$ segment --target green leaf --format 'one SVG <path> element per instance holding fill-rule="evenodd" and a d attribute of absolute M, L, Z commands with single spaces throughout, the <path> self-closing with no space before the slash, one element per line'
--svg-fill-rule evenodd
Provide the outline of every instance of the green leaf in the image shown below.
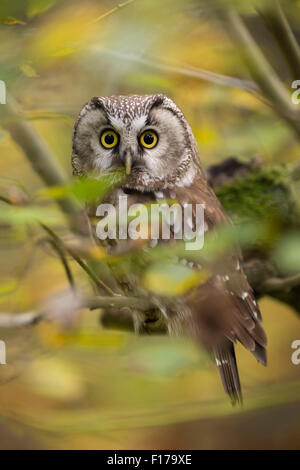
<path fill-rule="evenodd" d="M 43 13 L 50 9 L 59 0 L 29 0 L 29 2 L 27 12 L 28 16 L 31 18 Z"/>
<path fill-rule="evenodd" d="M 17 279 L 13 278 L 10 278 L 5 280 L 0 283 L 0 298 L 8 296 L 12 294 L 15 290 L 17 286 Z"/>
<path fill-rule="evenodd" d="M 25 64 L 21 64 L 20 67 L 21 71 L 25 74 L 24 75 L 30 78 L 38 78 L 39 76 L 39 75 L 32 65 L 28 63 L 23 63 Z"/>
<path fill-rule="evenodd" d="M 99 202 L 103 199 L 107 192 L 114 188 L 116 186 L 120 185 L 125 178 L 125 170 L 119 169 L 108 173 L 97 179 L 89 176 L 78 178 L 73 181 L 69 184 L 60 186 L 54 186 L 40 190 L 37 194 L 38 196 L 49 197 L 55 199 L 60 199 L 72 194 L 79 200 L 85 202 Z"/>
<path fill-rule="evenodd" d="M 27 24 L 24 21 L 16 19 L 16 18 L 10 16 L 8 17 L 4 20 L 4 24 L 9 25 L 16 25 L 18 24 L 23 25 Z"/>
<path fill-rule="evenodd" d="M 41 221 L 54 223 L 61 222 L 63 218 L 62 214 L 53 208 L 36 207 L 32 206 L 22 207 L 17 207 L 13 206 L 3 205 L 0 212 L 0 221 L 13 225 L 21 225 L 29 223 L 35 223 Z"/>

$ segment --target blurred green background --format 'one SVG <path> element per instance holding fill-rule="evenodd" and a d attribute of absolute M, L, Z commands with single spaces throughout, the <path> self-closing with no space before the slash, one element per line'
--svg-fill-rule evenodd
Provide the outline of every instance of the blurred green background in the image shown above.
<path fill-rule="evenodd" d="M 173 340 L 163 337 L 136 337 L 128 333 L 101 329 L 97 312 L 82 311 L 68 325 L 44 323 L 32 328 L 16 330 L 0 330 L 0 338 L 7 342 L 7 366 L 0 365 L 0 448 L 118 449 L 287 448 L 298 448 L 300 440 L 300 367 L 291 363 L 291 343 L 300 337 L 299 317 L 285 305 L 265 296 L 260 305 L 269 341 L 268 351 L 269 363 L 267 369 L 260 366 L 250 354 L 238 346 L 237 353 L 245 403 L 243 408 L 233 408 L 223 391 L 215 365 L 208 356 L 186 340 Z M 6 81 L 7 89 L 20 103 L 28 118 L 46 142 L 67 174 L 71 176 L 70 156 L 73 123 L 83 104 L 93 96 L 136 93 L 165 93 L 178 104 L 191 124 L 196 137 L 203 166 L 220 162 L 232 154 L 246 162 L 257 156 L 267 165 L 296 162 L 299 158 L 299 144 L 286 123 L 279 119 L 272 109 L 247 91 L 182 74 L 179 69 L 202 69 L 248 80 L 248 74 L 233 44 L 207 3 L 189 0 L 136 0 L 110 13 L 117 3 L 112 1 L 40 0 L 2 0 L 0 7 L 0 79 Z M 31 227 L 21 223 L 9 230 L 3 222 L 0 228 L 0 311 L 31 311 L 51 293 L 67 288 L 67 281 L 59 261 L 48 249 L 34 246 L 37 235 Z M 14 195 L 18 188 L 36 198 L 43 184 L 9 135 L 0 126 L 0 188 L 8 188 Z M 283 79 L 287 77 L 284 63 L 264 26 L 256 16 L 251 2 L 236 2 L 247 16 L 249 26 Z M 283 3 L 295 29 L 300 32 L 300 0 Z M 77 266 L 71 265 L 83 287 L 88 282 Z"/>

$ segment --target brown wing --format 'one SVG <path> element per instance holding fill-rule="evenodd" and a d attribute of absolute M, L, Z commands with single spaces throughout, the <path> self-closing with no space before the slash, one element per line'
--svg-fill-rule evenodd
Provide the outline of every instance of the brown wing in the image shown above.
<path fill-rule="evenodd" d="M 262 318 L 252 290 L 242 269 L 240 250 L 236 246 L 213 266 L 213 275 L 206 284 L 189 293 L 187 297 L 187 302 L 193 314 L 194 322 L 193 328 L 202 343 L 214 351 L 215 356 L 225 390 L 229 393 L 234 401 L 241 400 L 241 391 L 233 345 L 237 340 L 254 355 L 259 362 L 266 365 L 267 359 L 265 346 L 267 342 L 266 335 L 261 325 Z M 205 205 L 205 221 L 210 232 L 221 224 L 231 223 L 220 203 L 212 190 L 206 182 L 202 180 L 189 188 L 176 188 L 176 198 L 182 203 L 201 203 Z"/>
<path fill-rule="evenodd" d="M 261 315 L 253 294 L 242 268 L 240 250 L 236 247 L 212 267 L 213 274 L 207 283 L 191 290 L 185 297 L 184 301 L 192 314 L 192 318 L 187 319 L 187 327 L 195 338 L 214 353 L 225 391 L 231 396 L 233 402 L 242 401 L 240 384 L 233 345 L 238 339 L 262 364 L 266 364 L 266 336 L 261 324 Z M 229 219 L 214 193 L 204 179 L 187 188 L 176 187 L 171 191 L 146 192 L 142 193 L 138 191 L 126 192 L 128 196 L 128 207 L 137 202 L 150 202 L 154 200 L 165 198 L 176 198 L 183 206 L 186 202 L 194 205 L 200 203 L 205 205 L 205 220 L 209 232 L 222 224 L 230 223 Z M 137 241 L 127 240 L 120 244 L 121 252 L 127 251 L 138 247 Z M 119 190 L 112 193 L 108 202 L 112 202 L 117 208 L 118 202 Z M 173 312 L 169 311 L 169 315 L 176 315 L 176 308 Z"/>

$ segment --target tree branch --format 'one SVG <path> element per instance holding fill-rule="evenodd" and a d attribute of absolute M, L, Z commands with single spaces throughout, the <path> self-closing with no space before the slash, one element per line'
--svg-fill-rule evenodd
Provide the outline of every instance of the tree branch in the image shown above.
<path fill-rule="evenodd" d="M 58 255 L 61 262 L 63 266 L 68 280 L 71 288 L 73 289 L 71 290 L 75 290 L 75 284 L 73 276 L 67 260 L 65 256 L 64 250 L 62 248 L 55 240 L 49 238 L 45 238 L 47 239 L 41 240 L 50 244 L 52 248 Z"/>
<path fill-rule="evenodd" d="M 115 310 L 130 309 L 128 310 L 148 311 L 156 307 L 150 299 L 134 297 L 128 297 L 122 296 L 118 297 L 106 296 L 94 296 L 79 299 L 74 305 L 74 310 L 77 310 L 86 308 L 91 310 L 100 309 L 106 309 L 105 323 L 109 326 L 120 327 L 120 329 L 132 329 L 127 315 L 124 322 L 123 314 L 117 315 Z M 51 308 L 48 307 L 36 312 L 12 313 L 0 313 L 0 328 L 17 328 L 33 326 L 41 321 L 52 321 L 59 316 L 59 312 L 55 311 L 52 318 Z M 271 277 L 265 280 L 261 286 L 260 294 L 264 294 L 288 290 L 300 285 L 300 274 L 284 278 L 277 278 Z M 262 262 L 260 272 L 257 266 L 255 276 L 257 282 L 266 275 L 266 269 Z M 250 273 L 250 269 L 246 262 L 244 266 L 246 272 L 252 279 L 252 285 L 255 284 L 253 277 L 253 269 Z M 111 316 L 109 312 L 110 309 L 114 309 Z M 165 331 L 161 327 L 161 332 Z"/>
<path fill-rule="evenodd" d="M 298 275 L 291 276 L 284 278 L 270 278 L 265 281 L 263 285 L 263 291 L 266 293 L 278 291 L 290 290 L 294 287 L 300 286 L 300 274 L 296 274 Z"/>
<path fill-rule="evenodd" d="M 0 328 L 19 328 L 24 327 L 31 326 L 38 323 L 39 322 L 41 318 L 41 314 L 40 313 L 32 312 L 27 312 L 25 313 L 17 313 L 19 314 L 11 313 L 0 313 Z"/>
<path fill-rule="evenodd" d="M 248 67 L 249 71 L 266 98 L 269 99 L 279 115 L 289 124 L 296 133 L 298 138 L 300 138 L 300 115 L 293 107 L 289 94 L 272 67 L 266 59 L 251 35 L 240 16 L 232 8 L 219 8 L 218 12 L 225 25 L 233 39 L 236 43 L 243 47 L 242 51 L 242 55 Z"/>
<path fill-rule="evenodd" d="M 11 199 L 6 196 L 2 195 L 0 195 L 0 201 L 4 202 L 8 204 L 13 205 L 13 203 Z"/>
<path fill-rule="evenodd" d="M 93 310 L 100 308 L 119 308 L 117 309 L 125 308 L 136 309 L 142 311 L 146 311 L 156 306 L 152 303 L 150 299 L 134 297 L 127 297 L 123 296 L 115 297 L 104 297 L 96 296 L 94 297 L 90 297 L 83 300 L 82 304 L 82 308 L 89 308 Z"/>
<path fill-rule="evenodd" d="M 136 0 L 128 0 L 119 4 L 115 7 L 109 10 L 105 13 L 97 17 L 89 23 L 91 23 L 92 24 L 98 22 L 107 17 L 113 14 L 121 9 L 134 2 Z"/>
<path fill-rule="evenodd" d="M 67 177 L 56 162 L 48 148 L 43 140 L 28 121 L 11 96 L 7 96 L 7 104 L 0 107 L 1 126 L 7 130 L 15 142 L 20 146 L 34 170 L 42 179 L 47 186 L 62 185 L 67 184 Z M 58 203 L 63 211 L 69 218 L 71 226 L 78 232 L 86 234 L 88 233 L 87 223 L 84 220 L 82 208 L 73 200 L 67 197 L 59 200 Z"/>
<path fill-rule="evenodd" d="M 287 61 L 293 74 L 294 79 L 299 79 L 300 75 L 300 48 L 298 43 L 278 0 L 273 1 L 266 8 L 262 9 L 259 8 L 258 11 L 264 22 L 275 38 Z"/>
<path fill-rule="evenodd" d="M 94 297 L 90 297 L 79 299 L 75 306 L 76 306 L 76 310 L 87 308 L 93 310 L 103 308 L 112 308 L 121 309 L 123 308 L 136 309 L 140 311 L 145 311 L 154 307 L 150 300 L 133 297 L 104 297 L 96 296 Z M 14 313 L 5 313 L 7 312 L 0 313 L 0 328 L 18 328 L 31 326 L 36 324 L 41 321 L 45 320 L 49 321 L 53 320 L 51 313 L 49 313 L 48 308 L 46 308 L 36 312 Z M 53 312 L 56 316 L 57 316 L 57 312 Z"/>
<path fill-rule="evenodd" d="M 147 58 L 149 57 L 140 57 L 135 55 L 127 54 L 112 50 L 103 49 L 93 45 L 93 49 L 105 54 L 110 55 L 119 59 L 138 63 L 157 70 L 164 71 L 181 75 L 207 81 L 219 85 L 241 89 L 253 94 L 257 97 L 261 93 L 255 82 L 212 72 L 201 68 L 197 68 L 186 64 L 178 65 L 164 61 L 159 57 Z"/>

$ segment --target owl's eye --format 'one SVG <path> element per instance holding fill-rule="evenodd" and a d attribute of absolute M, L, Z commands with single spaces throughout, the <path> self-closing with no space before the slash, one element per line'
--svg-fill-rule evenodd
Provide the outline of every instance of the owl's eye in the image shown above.
<path fill-rule="evenodd" d="M 152 130 L 145 130 L 147 131 L 143 132 L 139 139 L 141 145 L 146 148 L 149 149 L 153 148 L 157 145 L 158 139 L 158 135 Z"/>
<path fill-rule="evenodd" d="M 102 132 L 100 139 L 101 144 L 104 148 L 109 149 L 116 147 L 119 141 L 119 137 L 117 133 L 113 130 L 111 129 L 107 129 Z"/>

